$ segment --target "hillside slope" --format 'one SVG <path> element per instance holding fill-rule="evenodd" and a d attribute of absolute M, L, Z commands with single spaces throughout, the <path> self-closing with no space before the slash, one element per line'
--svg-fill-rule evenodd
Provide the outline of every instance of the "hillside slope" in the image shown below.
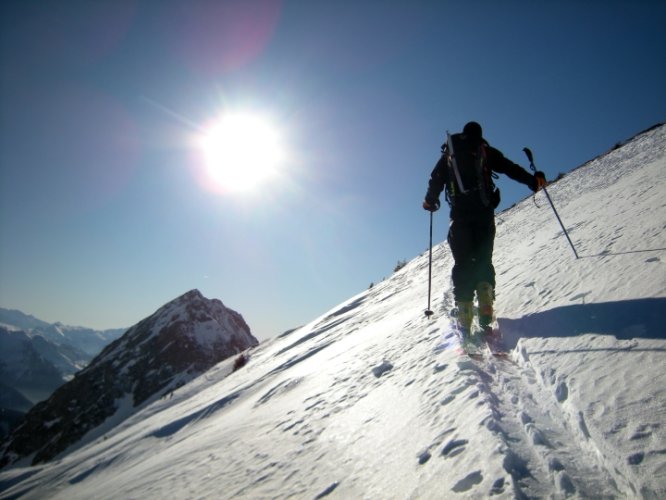
<path fill-rule="evenodd" d="M 666 126 L 645 133 L 580 168 L 549 188 L 580 255 L 577 261 L 542 195 L 528 199 L 499 215 L 496 254 L 499 324 L 513 353 L 510 360 L 473 361 L 458 353 L 449 331 L 451 255 L 445 242 L 434 250 L 432 319 L 425 318 L 428 268 L 427 254 L 417 257 L 390 278 L 351 299 L 299 329 L 258 345 L 244 369 L 232 373 L 231 361 L 222 362 L 166 399 L 156 401 L 109 433 L 50 464 L 5 470 L 0 475 L 3 496 L 66 498 L 202 498 L 484 498 L 563 497 L 666 498 L 666 335 L 662 321 L 666 303 Z M 436 234 L 445 238 L 444 216 L 438 214 Z"/>

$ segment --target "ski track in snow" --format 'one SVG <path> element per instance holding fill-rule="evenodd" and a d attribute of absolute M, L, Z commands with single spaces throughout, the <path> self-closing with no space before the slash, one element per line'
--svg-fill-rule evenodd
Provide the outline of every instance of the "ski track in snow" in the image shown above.
<path fill-rule="evenodd" d="M 551 187 L 550 193 L 582 257 L 576 261 L 548 206 L 537 207 L 530 198 L 499 216 L 495 261 L 497 271 L 499 324 L 512 355 L 506 360 L 488 356 L 476 361 L 458 353 L 449 329 L 451 257 L 445 242 L 433 248 L 433 318 L 423 316 L 427 288 L 428 254 L 415 258 L 393 276 L 302 327 L 265 342 L 250 351 L 250 362 L 240 370 L 231 374 L 231 359 L 141 411 L 108 433 L 48 465 L 10 469 L 0 473 L 0 495 L 4 498 L 214 498 L 661 498 L 666 497 L 666 337 L 661 321 L 666 304 L 666 270 L 664 260 L 666 219 L 665 162 L 666 127 L 661 126 L 573 172 Z"/>
<path fill-rule="evenodd" d="M 531 497 L 546 496 L 555 491 L 563 496 L 578 494 L 585 497 L 596 496 L 611 496 L 617 493 L 617 489 L 607 487 L 613 484 L 613 480 L 598 461 L 597 454 L 581 446 L 576 432 L 572 429 L 566 412 L 554 401 L 553 394 L 548 392 L 539 383 L 532 367 L 528 364 L 519 367 L 508 362 L 496 361 L 488 364 L 484 370 L 479 370 L 480 386 L 491 409 L 491 417 L 484 422 L 486 428 L 497 435 L 504 453 L 503 467 L 512 477 L 517 496 L 521 493 Z"/>

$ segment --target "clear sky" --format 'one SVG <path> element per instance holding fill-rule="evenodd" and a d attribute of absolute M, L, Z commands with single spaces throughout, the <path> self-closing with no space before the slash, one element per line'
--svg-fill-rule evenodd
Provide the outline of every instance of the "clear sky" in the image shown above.
<path fill-rule="evenodd" d="M 0 3 L 1 71 L 0 98 L 0 306 L 19 309 L 45 320 L 98 328 L 129 327 L 180 294 L 194 288 L 243 314 L 257 338 L 267 338 L 304 323 L 389 275 L 399 260 L 409 260 L 428 248 L 428 216 L 420 206 L 430 172 L 438 157 L 446 130 L 457 131 L 469 120 L 479 121 L 489 142 L 526 168 L 522 147 L 532 148 L 537 165 L 550 179 L 583 163 L 666 117 L 666 1 L 282 1 L 205 2 L 124 0 L 47 2 L 6 0 Z M 251 114 L 270 124 L 283 152 L 267 179 L 239 192 L 219 184 L 208 174 L 202 140 L 224 116 Z M 503 208 L 530 194 L 528 188 L 502 177 Z M 446 238 L 448 209 L 435 213 L 435 241 Z M 244 148 L 266 154 L 270 140 L 256 131 L 256 143 Z"/>

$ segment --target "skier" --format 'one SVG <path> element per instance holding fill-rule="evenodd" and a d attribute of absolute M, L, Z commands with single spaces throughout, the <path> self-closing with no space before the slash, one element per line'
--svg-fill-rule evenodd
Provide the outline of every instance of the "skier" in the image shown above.
<path fill-rule="evenodd" d="M 426 211 L 435 212 L 440 208 L 439 196 L 446 187 L 446 198 L 451 208 L 448 240 L 454 259 L 452 274 L 454 299 L 456 304 L 458 327 L 464 336 L 470 336 L 474 313 L 473 303 L 475 291 L 478 304 L 479 327 L 486 333 L 490 333 L 493 320 L 493 306 L 495 295 L 495 272 L 492 261 L 495 233 L 494 211 L 500 201 L 499 190 L 493 184 L 494 172 L 502 173 L 528 186 L 535 192 L 546 185 L 545 175 L 540 171 L 532 175 L 520 166 L 507 159 L 500 151 L 490 146 L 482 135 L 482 127 L 476 122 L 471 121 L 465 125 L 461 134 L 448 135 L 447 141 L 442 147 L 442 155 L 432 172 L 423 206 Z"/>

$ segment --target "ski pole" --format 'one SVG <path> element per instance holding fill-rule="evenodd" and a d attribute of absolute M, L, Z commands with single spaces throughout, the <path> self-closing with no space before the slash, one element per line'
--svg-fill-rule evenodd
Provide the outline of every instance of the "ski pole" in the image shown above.
<path fill-rule="evenodd" d="M 434 314 L 430 308 L 431 296 L 432 267 L 432 245 L 433 223 L 433 213 L 431 210 L 430 215 L 430 219 L 429 242 L 429 254 L 428 277 L 428 305 L 425 314 L 428 318 Z"/>
<path fill-rule="evenodd" d="M 574 245 L 550 197 L 548 192 L 545 187 L 542 188 L 550 205 L 553 210 L 556 217 L 575 255 L 576 259 L 580 259 Z M 525 147 L 523 149 L 530 163 L 530 167 L 532 171 L 536 172 L 536 168 L 533 159 L 533 154 L 529 148 Z"/>

